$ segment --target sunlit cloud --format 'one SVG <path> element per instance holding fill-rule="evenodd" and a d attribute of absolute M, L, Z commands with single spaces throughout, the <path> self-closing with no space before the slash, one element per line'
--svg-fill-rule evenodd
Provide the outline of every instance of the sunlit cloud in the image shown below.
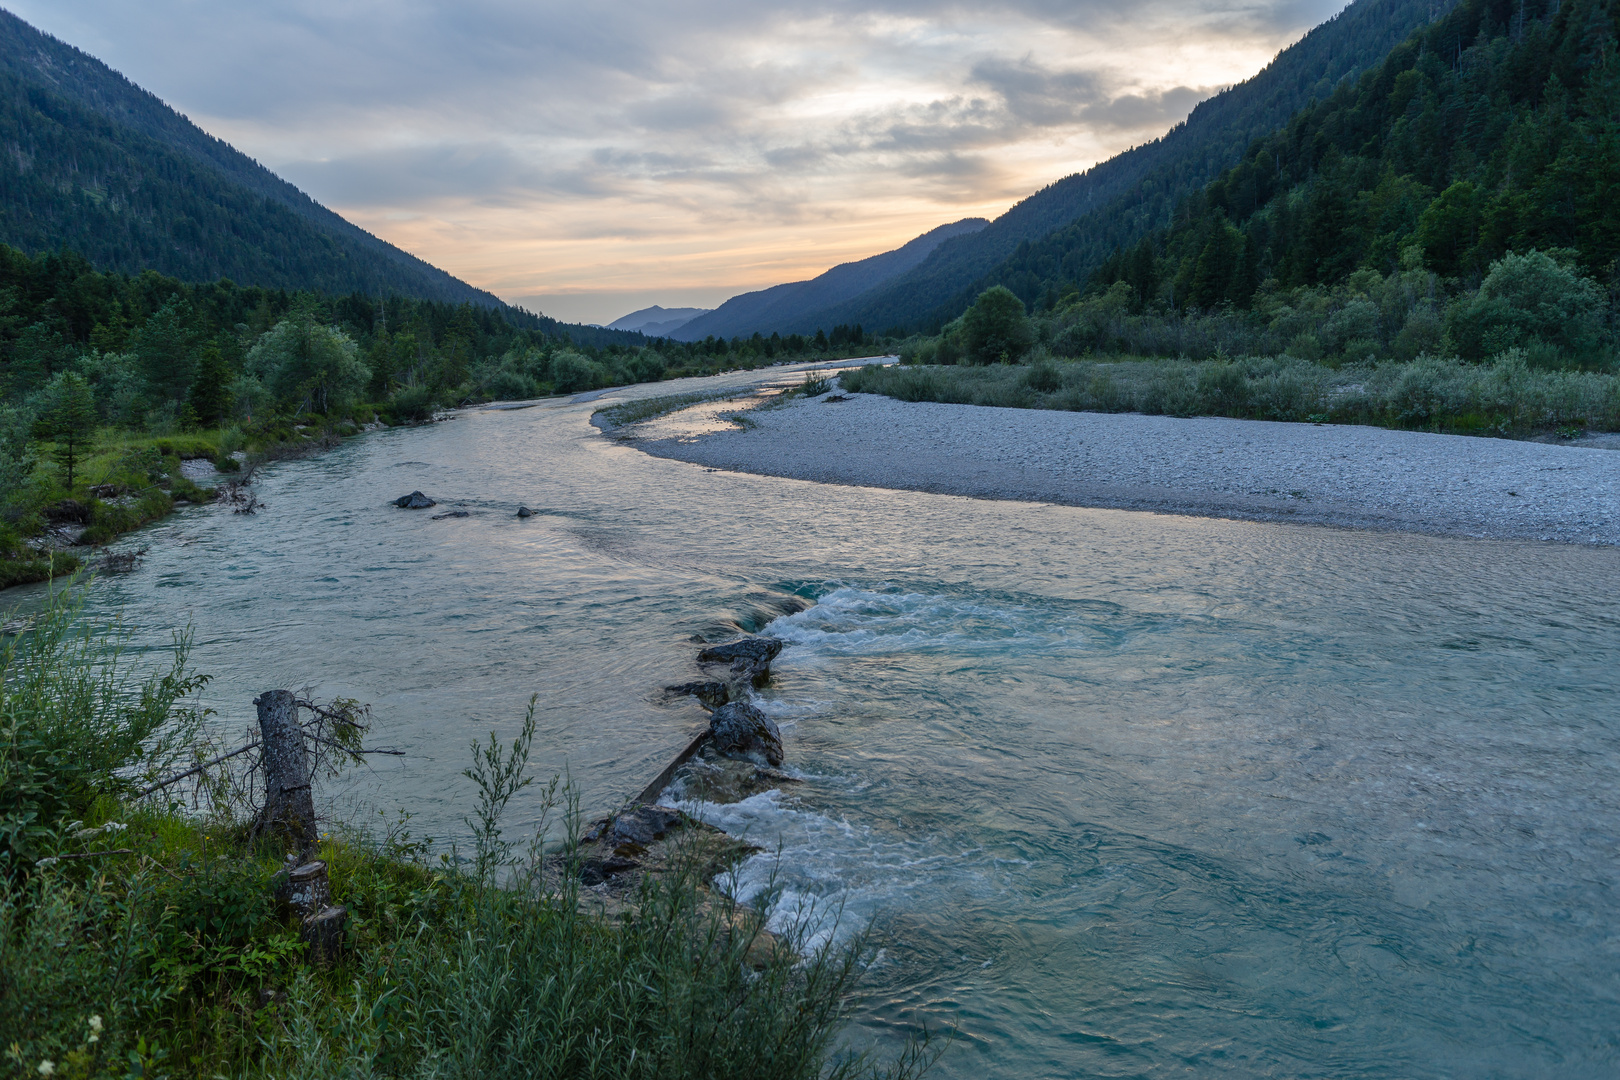
<path fill-rule="evenodd" d="M 811 275 L 833 264 L 891 248 L 936 225 L 970 215 L 993 217 L 1036 189 L 1162 133 L 1213 91 L 1254 74 L 1282 47 L 1343 5 L 1337 1 L 1256 3 L 1239 0 L 1024 0 L 992 5 L 915 2 L 719 3 L 313 0 L 223 4 L 186 0 L 12 0 L 16 14 L 95 55 L 365 228 L 502 297 L 569 319 L 605 321 L 645 303 L 712 305 L 735 292 Z"/>

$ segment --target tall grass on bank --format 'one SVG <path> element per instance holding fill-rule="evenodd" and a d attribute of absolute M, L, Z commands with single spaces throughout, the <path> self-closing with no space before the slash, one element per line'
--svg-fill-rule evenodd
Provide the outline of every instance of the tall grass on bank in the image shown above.
<path fill-rule="evenodd" d="M 344 950 L 328 967 L 310 962 L 293 916 L 273 900 L 272 883 L 285 851 L 221 804 L 204 813 L 140 799 L 134 776 L 153 765 L 150 748 L 198 719 L 185 697 L 197 685 L 179 640 L 170 662 L 148 677 L 133 675 L 114 640 L 84 630 L 72 597 L 64 593 L 6 653 L 0 797 L 10 847 L 0 872 L 0 1073 L 32 1077 L 502 1078 L 506 1077 L 797 1078 L 917 1075 L 925 1061 L 916 1049 L 884 1067 L 832 1053 L 861 967 L 855 949 L 760 949 L 764 916 L 708 891 L 704 884 L 723 868 L 699 846 L 609 914 L 581 886 L 568 858 L 531 843 L 521 851 L 499 833 L 501 810 L 524 783 L 533 711 L 515 743 L 474 748 L 473 859 L 432 856 L 432 841 L 412 839 L 402 823 L 378 835 L 338 826 L 322 845 L 335 899 L 351 912 Z M 541 801 L 577 831 L 577 813 L 554 785 Z"/>
<path fill-rule="evenodd" d="M 1523 434 L 1541 430 L 1620 431 L 1620 376 L 1598 372 L 1533 368 L 1516 348 L 1483 365 L 1426 356 L 1407 363 L 1391 362 L 1331 367 L 1285 356 L 1200 361 L 1123 358 L 1063 362 L 1037 355 L 1029 365 L 865 367 L 842 374 L 841 383 L 849 391 L 883 394 L 897 399 L 1027 408 L 1365 424 L 1460 433 Z"/>

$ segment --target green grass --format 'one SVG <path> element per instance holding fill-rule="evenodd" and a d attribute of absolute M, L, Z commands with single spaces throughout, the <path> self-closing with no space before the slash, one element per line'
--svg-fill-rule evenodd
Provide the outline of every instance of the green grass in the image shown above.
<path fill-rule="evenodd" d="M 22 584 L 38 583 L 58 578 L 65 578 L 80 568 L 81 560 L 73 555 L 54 552 L 43 558 L 0 559 L 0 589 Z"/>
<path fill-rule="evenodd" d="M 1567 430 L 1620 431 L 1620 377 L 1602 372 L 1533 369 L 1512 351 L 1490 364 L 1424 357 L 1417 360 L 1331 367 L 1285 356 L 1224 361 L 1148 360 L 1127 357 L 1063 362 L 1044 357 L 1033 365 L 865 367 L 842 375 L 842 385 L 850 391 L 882 394 L 900 399 L 1009 407 L 1361 424 L 1470 434 L 1521 435 Z"/>

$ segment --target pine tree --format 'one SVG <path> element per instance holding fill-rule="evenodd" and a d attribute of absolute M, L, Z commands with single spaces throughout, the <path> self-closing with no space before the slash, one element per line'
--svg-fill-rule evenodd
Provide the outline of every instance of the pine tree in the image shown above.
<path fill-rule="evenodd" d="M 190 406 L 201 424 L 211 426 L 223 423 L 233 404 L 229 387 L 233 373 L 217 344 L 210 343 L 201 352 L 190 392 Z"/>
<path fill-rule="evenodd" d="M 61 374 L 54 379 L 49 391 L 50 404 L 35 426 L 35 437 L 54 441 L 54 457 L 66 476 L 66 487 L 70 493 L 74 489 L 79 464 L 89 447 L 97 426 L 97 420 L 93 392 L 82 376 L 70 372 Z"/>

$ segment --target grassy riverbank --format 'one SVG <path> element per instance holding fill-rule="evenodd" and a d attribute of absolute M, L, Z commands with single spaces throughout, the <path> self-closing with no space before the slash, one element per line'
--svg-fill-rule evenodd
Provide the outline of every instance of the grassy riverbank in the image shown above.
<path fill-rule="evenodd" d="M 308 956 L 295 916 L 275 899 L 272 886 L 287 844 L 253 829 L 239 773 L 215 775 L 181 800 L 179 784 L 144 797 L 140 792 L 209 753 L 183 639 L 165 668 L 143 675 L 129 671 L 110 630 L 84 630 L 66 589 L 25 634 L 7 640 L 0 664 L 0 1070 L 14 1076 L 121 1077 L 795 1077 L 874 1075 L 883 1072 L 831 1051 L 859 971 L 856 952 L 840 948 L 796 958 L 789 949 L 757 950 L 763 917 L 709 892 L 717 847 L 699 845 L 608 911 L 583 887 L 563 845 L 513 845 L 499 830 L 501 810 L 522 784 L 532 723 L 513 745 L 476 748 L 469 768 L 467 860 L 453 858 L 399 824 L 374 833 L 334 825 L 321 843 L 335 900 L 351 913 L 341 954 L 325 965 Z M 554 787 L 543 804 L 569 822 L 568 804 Z M 917 1061 L 907 1059 L 883 1075 L 913 1075 Z"/>
<path fill-rule="evenodd" d="M 81 566 L 82 556 L 60 550 L 66 547 L 99 546 L 168 515 L 178 506 L 210 502 L 219 495 L 218 485 L 248 480 L 257 464 L 290 456 L 300 456 L 337 446 L 342 438 L 358 433 L 376 415 L 364 408 L 335 421 L 315 416 L 302 423 L 248 424 L 170 434 L 148 434 L 108 425 L 89 435 L 75 460 L 71 487 L 54 442 L 37 443 L 25 461 L 26 473 L 14 484 L 0 519 L 0 588 L 65 576 Z"/>
<path fill-rule="evenodd" d="M 882 394 L 902 400 L 1061 410 L 1364 424 L 1395 428 L 1474 434 L 1523 436 L 1545 433 L 1574 437 L 1585 431 L 1620 431 L 1620 377 L 1605 372 L 1533 369 L 1516 349 L 1486 364 L 1423 357 L 1413 361 L 1330 366 L 1285 356 L 1197 361 L 1124 357 L 1061 361 L 1042 356 L 1029 365 L 942 366 L 934 365 L 870 366 L 841 374 L 841 385 L 849 391 Z"/>

